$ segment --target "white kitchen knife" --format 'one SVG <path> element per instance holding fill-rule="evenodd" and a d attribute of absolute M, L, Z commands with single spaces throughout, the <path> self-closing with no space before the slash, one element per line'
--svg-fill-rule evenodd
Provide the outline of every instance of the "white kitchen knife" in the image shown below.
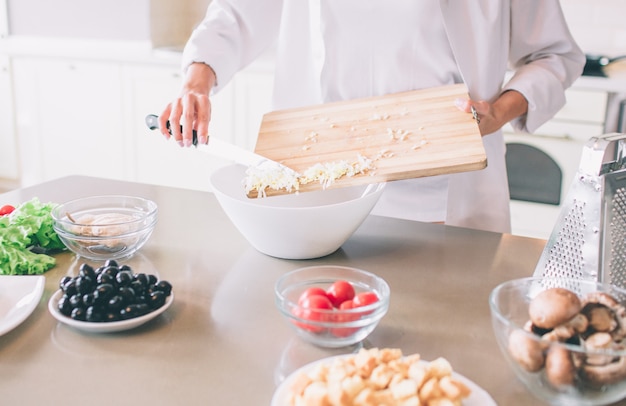
<path fill-rule="evenodd" d="M 210 137 L 208 144 L 199 144 L 196 131 L 193 129 L 193 145 L 200 150 L 215 156 L 228 159 L 240 164 L 247 166 L 257 166 L 263 162 L 274 162 L 263 156 L 213 136 Z M 158 116 L 151 114 L 146 116 L 145 121 L 149 129 L 154 130 L 159 128 Z M 171 133 L 168 121 L 168 131 Z M 276 162 L 277 165 L 282 165 Z"/>

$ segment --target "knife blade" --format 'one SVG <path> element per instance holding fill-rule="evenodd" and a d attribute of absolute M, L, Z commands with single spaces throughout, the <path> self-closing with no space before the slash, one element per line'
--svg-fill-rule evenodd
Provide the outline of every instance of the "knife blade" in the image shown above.
<path fill-rule="evenodd" d="M 193 144 L 197 149 L 212 155 L 230 160 L 246 166 L 257 166 L 264 162 L 275 162 L 263 156 L 213 136 L 210 137 L 208 144 L 199 144 L 196 130 L 193 130 Z M 146 124 L 150 130 L 160 129 L 159 124 L 158 116 L 153 114 L 148 114 L 145 119 Z M 171 134 L 170 124 L 168 120 L 167 125 L 168 132 Z M 285 166 L 277 162 L 276 162 L 276 165 Z"/>

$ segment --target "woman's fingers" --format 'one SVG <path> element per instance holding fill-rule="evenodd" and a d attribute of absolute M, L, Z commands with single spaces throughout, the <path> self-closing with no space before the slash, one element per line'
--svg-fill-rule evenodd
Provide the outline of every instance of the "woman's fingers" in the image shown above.
<path fill-rule="evenodd" d="M 169 117 L 170 127 L 170 131 L 173 138 L 180 146 L 183 146 L 182 135 L 180 128 L 181 123 L 180 119 L 183 113 L 183 108 L 181 99 L 178 99 L 172 103 L 171 111 Z"/>
<path fill-rule="evenodd" d="M 211 117 L 211 104 L 208 97 L 201 97 L 203 96 L 197 98 L 197 111 L 196 116 L 195 127 L 197 131 L 198 138 L 198 142 L 204 144 L 208 143 L 208 136 L 209 138 L 208 128 Z"/>
<path fill-rule="evenodd" d="M 170 134 L 167 128 L 169 118 L 171 110 L 171 104 L 170 102 L 161 113 L 158 118 L 160 131 L 166 139 L 170 139 Z"/>

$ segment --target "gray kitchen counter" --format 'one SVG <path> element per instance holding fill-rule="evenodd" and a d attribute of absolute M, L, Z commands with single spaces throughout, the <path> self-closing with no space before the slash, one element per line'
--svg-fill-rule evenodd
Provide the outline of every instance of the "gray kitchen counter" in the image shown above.
<path fill-rule="evenodd" d="M 56 254 L 57 266 L 46 273 L 45 291 L 39 304 L 28 320 L 0 338 L 0 403 L 7 405 L 132 405 L 268 405 L 278 384 L 299 366 L 327 356 L 356 351 L 359 346 L 332 350 L 317 348 L 298 339 L 274 307 L 273 287 L 277 278 L 292 269 L 318 264 L 334 264 L 361 268 L 382 276 L 392 288 L 389 312 L 362 346 L 400 348 L 405 354 L 420 353 L 423 359 L 448 358 L 455 370 L 486 390 L 501 406 L 539 404 L 514 375 L 499 352 L 491 326 L 487 295 L 499 282 L 531 275 L 546 241 L 448 226 L 370 216 L 340 250 L 321 259 L 302 261 L 276 259 L 256 252 L 232 225 L 211 193 L 86 177 L 71 176 L 0 195 L 1 204 L 15 204 L 37 197 L 43 202 L 61 202 L 84 196 L 107 194 L 139 195 L 157 201 L 160 219 L 149 242 L 127 263 L 136 271 L 156 274 L 172 283 L 176 300 L 164 314 L 135 330 L 112 334 L 87 334 L 57 322 L 47 311 L 47 303 L 63 275 L 74 275 L 83 261 L 68 253 Z"/>

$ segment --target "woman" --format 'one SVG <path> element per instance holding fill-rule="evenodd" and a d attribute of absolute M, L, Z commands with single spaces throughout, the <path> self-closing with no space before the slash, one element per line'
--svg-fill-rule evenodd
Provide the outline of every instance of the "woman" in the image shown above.
<path fill-rule="evenodd" d="M 200 142 L 206 142 L 211 111 L 209 96 L 224 87 L 235 74 L 271 46 L 277 47 L 273 108 L 278 109 L 385 94 L 464 82 L 469 90 L 470 100 L 458 100 L 457 107 L 466 112 L 476 108 L 489 166 L 483 170 L 450 175 L 390 182 L 373 213 L 383 215 L 510 233 L 509 197 L 505 161 L 505 145 L 500 128 L 509 121 L 518 130 L 532 132 L 554 115 L 565 103 L 564 92 L 582 72 L 585 57 L 571 37 L 558 0 L 311 0 L 212 0 L 204 20 L 191 36 L 183 55 L 185 78 L 180 96 L 167 106 L 161 115 L 161 129 L 168 118 L 173 124 L 173 137 L 183 146 L 190 146 L 192 127 L 200 133 Z M 512 76 L 505 84 L 505 77 L 509 69 Z M 185 129 L 184 134 L 177 130 L 179 122 Z"/>

